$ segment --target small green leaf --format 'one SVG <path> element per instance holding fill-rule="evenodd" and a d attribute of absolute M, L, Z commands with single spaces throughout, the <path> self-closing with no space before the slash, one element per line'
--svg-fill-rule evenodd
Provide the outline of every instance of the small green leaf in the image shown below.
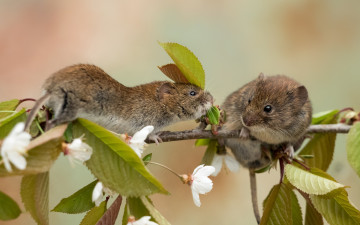
<path fill-rule="evenodd" d="M 210 139 L 197 139 L 195 143 L 195 145 L 196 147 L 201 146 L 208 146 L 210 142 Z"/>
<path fill-rule="evenodd" d="M 86 161 L 86 165 L 97 178 L 102 182 L 104 186 L 119 193 L 123 196 L 133 197 L 158 193 L 168 194 L 161 184 L 147 169 L 142 161 L 130 147 L 120 139 L 104 128 L 94 123 L 84 119 L 78 119 L 73 124 L 73 132 L 74 136 L 80 136 L 84 134 L 85 140 L 93 149 L 93 153 L 90 159 Z"/>
<path fill-rule="evenodd" d="M 351 128 L 347 138 L 347 142 L 346 146 L 347 150 L 347 157 L 350 164 L 357 174 L 360 176 L 360 122 L 356 122 Z"/>
<path fill-rule="evenodd" d="M 150 216 L 150 212 L 149 211 L 140 198 L 127 198 L 126 207 L 129 211 L 127 211 L 126 223 L 127 221 L 129 216 L 131 215 L 138 219 L 144 216 Z M 152 221 L 157 222 L 153 219 L 152 217 Z M 123 221 L 125 221 L 124 219 Z"/>
<path fill-rule="evenodd" d="M 2 119 L 0 119 L 0 140 L 4 138 L 9 134 L 12 129 L 17 123 L 22 122 L 26 120 L 26 113 L 25 109 L 22 109 L 21 111 L 11 114 L 11 116 L 6 117 Z"/>
<path fill-rule="evenodd" d="M 212 162 L 215 155 L 217 151 L 217 140 L 210 140 L 210 141 L 206 150 L 202 159 L 202 160 L 201 164 L 210 165 L 211 165 Z"/>
<path fill-rule="evenodd" d="M 207 112 L 207 117 L 209 120 L 210 124 L 217 125 L 219 124 L 220 113 L 219 109 L 215 106 L 212 106 Z"/>
<path fill-rule="evenodd" d="M 51 211 L 57 212 L 61 212 L 65 213 L 74 214 L 85 212 L 89 210 L 95 206 L 95 205 L 92 201 L 92 193 L 96 184 L 98 181 L 96 180 L 91 183 L 76 192 L 70 196 L 61 200 L 59 204 L 55 206 L 55 208 Z"/>
<path fill-rule="evenodd" d="M 49 224 L 49 209 L 48 205 L 49 201 L 49 174 L 47 171 L 46 173 L 42 173 L 34 175 L 27 175 L 23 177 L 21 184 L 21 190 L 20 194 L 26 210 L 30 212 L 30 213 L 33 218 L 38 224 L 43 225 Z"/>
<path fill-rule="evenodd" d="M 7 195 L 4 193 L 0 191 L 0 203 L 1 201 L 0 208 L 0 220 L 4 220 L 3 221 L 15 219 L 20 215 L 21 211 L 17 203 Z"/>
<path fill-rule="evenodd" d="M 340 110 L 331 110 L 327 111 L 316 113 L 312 115 L 312 123 L 310 124 L 323 124 L 322 121 L 329 118 L 333 118 L 339 111 Z"/>
<path fill-rule="evenodd" d="M 64 134 L 65 140 L 67 143 L 71 143 L 73 140 L 73 127 L 72 123 L 69 123 L 67 128 Z"/>
<path fill-rule="evenodd" d="M 337 189 L 345 186 L 341 184 L 326 178 L 316 175 L 304 170 L 290 164 L 285 165 L 285 174 L 290 183 L 302 191 L 309 194 L 322 195 L 329 193 L 333 191 Z"/>
<path fill-rule="evenodd" d="M 201 64 L 197 57 L 187 48 L 179 44 L 175 43 L 162 43 L 158 42 L 173 60 L 178 68 L 179 68 L 181 72 L 190 83 L 195 85 L 203 89 L 204 89 L 205 85 L 205 73 Z"/>
<path fill-rule="evenodd" d="M 120 209 L 122 201 L 122 197 L 120 194 L 115 200 L 113 203 L 100 219 L 96 224 L 97 225 L 114 225 L 118 216 Z"/>
<path fill-rule="evenodd" d="M 97 224 L 97 223 L 104 214 L 105 213 L 107 209 L 106 207 L 107 201 L 105 200 L 97 207 L 93 207 L 85 216 L 82 220 L 80 224 L 81 225 L 93 225 Z"/>
<path fill-rule="evenodd" d="M 329 224 L 334 225 L 351 225 L 360 224 L 360 211 L 355 208 L 348 200 L 347 192 L 343 188 L 340 193 L 333 198 L 325 198 L 321 196 L 311 195 L 310 194 L 310 198 L 314 206 L 322 215 L 326 219 Z"/>
<path fill-rule="evenodd" d="M 305 223 L 305 225 L 323 225 L 323 219 L 320 213 L 319 214 L 315 208 L 314 208 L 312 204 L 307 203 L 306 206 Z"/>
<path fill-rule="evenodd" d="M 0 102 L 0 119 L 2 119 L 8 116 L 14 114 L 11 112 L 5 112 L 8 111 L 14 111 L 17 107 L 19 104 L 19 100 L 15 99 L 12 100 L 3 102 Z"/>
<path fill-rule="evenodd" d="M 142 158 L 144 159 L 142 159 L 145 165 L 146 165 L 151 161 L 152 157 L 152 153 L 151 153 L 147 154 L 147 155 Z"/>
<path fill-rule="evenodd" d="M 313 155 L 313 158 L 308 158 L 304 159 L 306 165 L 311 167 L 315 167 L 325 171 L 327 170 L 332 160 L 335 147 L 336 133 L 318 133 L 320 134 L 315 134 L 307 144 L 301 151 L 298 155 Z M 330 113 L 326 114 L 321 117 L 321 121 L 317 121 L 318 123 L 323 124 L 332 124 L 336 123 L 338 119 L 337 116 L 333 116 L 339 111 L 334 110 Z"/>
<path fill-rule="evenodd" d="M 150 214 L 155 220 L 159 225 L 170 225 L 170 223 L 166 220 L 167 219 L 160 214 L 160 213 L 149 200 L 149 198 L 142 196 L 140 198 L 142 202 L 150 213 Z"/>
<path fill-rule="evenodd" d="M 282 183 L 281 184 L 275 185 L 264 202 L 264 210 L 263 215 L 261 219 L 260 225 L 272 224 L 283 225 L 290 225 L 294 224 L 293 222 L 293 218 L 301 217 L 301 212 L 298 211 L 300 208 L 296 202 L 292 203 L 293 199 L 295 201 L 292 191 L 286 184 Z M 297 206 L 293 208 L 292 206 L 297 204 Z"/>
<path fill-rule="evenodd" d="M 176 83 L 190 83 L 180 70 L 175 64 L 168 64 L 160 67 L 158 67 L 164 74 Z"/>
<path fill-rule="evenodd" d="M 35 139 L 31 141 L 27 149 L 28 149 L 26 160 L 27 161 L 26 170 L 20 170 L 14 167 L 12 172 L 10 173 L 5 169 L 4 165 L 0 165 L 0 177 L 5 176 L 9 176 L 29 174 L 33 174 L 42 173 L 48 171 L 61 152 L 61 145 L 63 138 L 63 133 L 65 132 L 67 125 L 60 125 L 48 131 L 42 135 Z"/>

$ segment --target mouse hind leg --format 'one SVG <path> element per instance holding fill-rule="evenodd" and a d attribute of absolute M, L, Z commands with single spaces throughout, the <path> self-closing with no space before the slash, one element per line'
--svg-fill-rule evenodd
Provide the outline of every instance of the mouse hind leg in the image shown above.
<path fill-rule="evenodd" d="M 49 99 L 47 106 L 53 109 L 54 113 L 54 117 L 53 118 L 50 122 L 50 128 L 56 125 L 72 121 L 76 119 L 78 111 L 77 100 L 76 96 L 70 91 L 65 91 L 65 90 L 61 88 L 59 92 L 55 95 L 51 95 L 53 96 Z"/>

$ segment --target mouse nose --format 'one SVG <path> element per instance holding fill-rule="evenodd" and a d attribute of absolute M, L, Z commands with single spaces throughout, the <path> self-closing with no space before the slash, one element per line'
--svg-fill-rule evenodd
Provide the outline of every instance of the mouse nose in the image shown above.
<path fill-rule="evenodd" d="M 253 125 L 254 123 L 254 118 L 253 120 L 250 116 L 248 117 L 243 117 L 243 122 L 245 126 L 249 126 L 248 127 Z"/>

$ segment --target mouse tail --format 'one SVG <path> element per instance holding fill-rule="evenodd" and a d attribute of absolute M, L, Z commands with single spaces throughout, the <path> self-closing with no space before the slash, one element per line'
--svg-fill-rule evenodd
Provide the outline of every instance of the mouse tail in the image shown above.
<path fill-rule="evenodd" d="M 256 177 L 255 170 L 253 169 L 249 169 L 250 180 L 251 196 L 253 208 L 254 214 L 257 221 L 257 224 L 260 224 L 260 219 L 261 221 L 259 210 L 257 196 Z"/>
<path fill-rule="evenodd" d="M 45 93 L 42 97 L 37 100 L 34 106 L 31 110 L 29 116 L 28 116 L 26 121 L 24 130 L 27 132 L 29 131 L 31 123 L 32 123 L 36 116 L 36 115 L 44 103 L 49 99 L 50 95 L 49 93 Z"/>

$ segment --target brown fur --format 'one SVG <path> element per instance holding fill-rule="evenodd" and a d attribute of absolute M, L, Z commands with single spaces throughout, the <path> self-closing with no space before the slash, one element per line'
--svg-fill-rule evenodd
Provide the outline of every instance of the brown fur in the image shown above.
<path fill-rule="evenodd" d="M 161 130 L 164 127 L 178 121 L 195 119 L 205 113 L 210 108 L 213 98 L 209 93 L 194 85 L 189 84 L 173 83 L 165 81 L 158 81 L 133 87 L 127 87 L 121 84 L 112 78 L 97 66 L 85 64 L 80 64 L 67 67 L 55 73 L 47 79 L 43 86 L 46 95 L 50 96 L 46 105 L 54 110 L 54 123 L 57 124 L 71 121 L 79 117 L 85 118 L 97 123 L 114 132 L 132 134 L 147 125 L 153 125 L 155 128 L 154 132 Z M 195 97 L 190 95 L 190 91 L 196 91 Z"/>

